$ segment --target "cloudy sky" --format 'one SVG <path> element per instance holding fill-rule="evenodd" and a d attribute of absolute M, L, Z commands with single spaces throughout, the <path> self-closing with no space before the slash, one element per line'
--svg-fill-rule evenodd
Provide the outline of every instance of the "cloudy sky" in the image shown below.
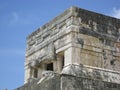
<path fill-rule="evenodd" d="M 25 57 L 26 41 L 26 37 L 31 33 L 44 24 L 71 6 L 78 6 L 78 7 L 92 11 L 110 16 L 118 18 L 120 18 L 120 0 L 0 0 L 0 90 L 5 89 L 3 88 L 8 88 L 8 90 L 12 90 L 19 86 L 23 85 L 24 79 L 24 65 Z"/>

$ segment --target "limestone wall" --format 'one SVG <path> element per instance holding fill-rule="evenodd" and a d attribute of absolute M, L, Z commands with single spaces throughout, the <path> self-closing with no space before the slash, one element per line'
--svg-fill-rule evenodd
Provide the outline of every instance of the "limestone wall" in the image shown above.
<path fill-rule="evenodd" d="M 98 80 L 96 80 L 85 78 L 76 77 L 68 75 L 63 75 L 62 80 L 62 89 L 60 90 L 120 90 L 120 84 L 113 83 L 100 81 Z"/>
<path fill-rule="evenodd" d="M 53 72 L 48 72 L 50 71 L 45 72 L 44 77 L 36 79 L 37 80 L 32 80 L 28 83 L 23 86 L 16 89 L 17 90 L 120 90 L 120 73 L 114 71 L 98 68 L 80 65 L 69 65 L 65 67 L 64 68 L 61 74 L 57 74 Z"/>
<path fill-rule="evenodd" d="M 33 80 L 22 86 L 14 90 L 61 90 L 60 87 L 60 75 L 52 74 L 48 75 L 50 76 L 46 76 L 41 79 L 38 78 L 37 80 Z"/>
<path fill-rule="evenodd" d="M 38 72 L 38 77 L 42 77 L 42 72 L 46 70 L 46 64 L 53 63 L 53 71 L 58 72 L 60 73 L 64 65 L 65 66 L 66 66 L 70 64 L 74 64 L 79 65 L 81 64 L 90 66 L 98 68 L 102 68 L 112 70 L 119 72 L 120 70 L 120 20 L 110 17 L 92 12 L 75 7 L 71 7 L 63 13 L 55 18 L 51 21 L 44 25 L 27 37 L 27 48 L 26 52 L 25 71 L 25 83 L 26 81 L 27 83 L 30 78 L 34 78 L 34 72 Z M 62 67 L 62 59 L 64 59 L 64 64 Z M 61 57 L 61 59 L 59 58 L 57 57 Z M 38 71 L 34 71 L 37 69 Z"/>
<path fill-rule="evenodd" d="M 80 65 L 69 65 L 65 67 L 62 72 L 61 81 L 62 90 L 119 90 L 120 88 L 120 73 L 114 71 L 103 69 L 92 67 Z"/>

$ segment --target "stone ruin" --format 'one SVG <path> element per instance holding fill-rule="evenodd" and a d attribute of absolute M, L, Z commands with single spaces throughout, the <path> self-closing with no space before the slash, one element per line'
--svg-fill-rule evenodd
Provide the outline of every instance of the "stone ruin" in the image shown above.
<path fill-rule="evenodd" d="M 75 7 L 71 7 L 65 11 L 61 14 L 46 24 L 39 28 L 37 30 L 27 37 L 27 45 L 25 65 L 25 84 L 22 86 L 16 89 L 17 90 L 120 90 L 120 19 L 118 19 L 100 14 L 89 11 Z"/>

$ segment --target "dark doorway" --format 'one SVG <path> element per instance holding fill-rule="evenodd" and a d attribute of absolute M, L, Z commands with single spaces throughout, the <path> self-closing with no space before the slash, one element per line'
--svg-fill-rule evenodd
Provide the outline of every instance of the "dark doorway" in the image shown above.
<path fill-rule="evenodd" d="M 38 76 L 38 69 L 34 69 L 34 78 L 37 78 Z"/>
<path fill-rule="evenodd" d="M 53 71 L 53 63 L 49 63 L 48 65 L 47 63 L 47 68 L 45 69 L 52 71 Z"/>
<path fill-rule="evenodd" d="M 62 70 L 64 66 L 64 54 L 62 57 Z"/>

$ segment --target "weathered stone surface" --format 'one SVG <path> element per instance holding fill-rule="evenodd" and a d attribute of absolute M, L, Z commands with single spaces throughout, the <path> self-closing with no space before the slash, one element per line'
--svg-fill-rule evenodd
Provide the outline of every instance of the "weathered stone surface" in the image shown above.
<path fill-rule="evenodd" d="M 105 70 L 91 67 L 87 66 L 79 65 L 80 66 L 76 65 L 70 65 L 68 66 L 67 66 L 63 69 L 61 77 L 61 83 L 62 89 L 60 90 L 119 90 L 120 88 L 120 73 L 112 71 Z"/>
<path fill-rule="evenodd" d="M 107 82 L 105 82 L 97 80 L 86 78 L 76 77 L 68 75 L 63 75 L 62 78 L 62 89 L 60 90 L 119 90 L 120 88 L 120 84 L 113 83 Z"/>
<path fill-rule="evenodd" d="M 93 80 L 91 79 L 95 80 L 108 82 L 113 83 L 118 83 L 119 85 L 120 79 L 120 73 L 118 72 L 113 71 L 104 69 L 97 68 L 88 66 L 80 65 L 69 65 L 67 66 L 63 69 L 62 74 L 68 75 L 76 77 L 87 78 Z"/>
<path fill-rule="evenodd" d="M 51 72 L 52 73 L 48 72 L 48 75 L 46 71 L 46 75 L 40 79 L 41 78 L 35 79 L 37 80 L 34 79 L 23 86 L 16 89 L 17 90 L 61 90 L 60 87 L 60 75 L 56 74 Z"/>
<path fill-rule="evenodd" d="M 21 87 L 16 89 L 17 90 L 119 90 L 120 88 L 120 73 L 116 72 L 113 72 L 106 70 L 90 67 L 78 65 L 68 65 L 70 66 L 66 66 L 63 70 L 61 74 L 62 75 L 58 74 L 57 74 L 53 72 L 49 71 L 44 72 L 43 75 L 44 77 L 40 78 L 42 79 L 33 80 Z"/>
<path fill-rule="evenodd" d="M 29 83 L 32 80 L 46 76 L 48 77 L 50 74 L 50 81 L 49 79 L 45 80 L 47 82 L 41 81 L 40 82 L 39 86 L 30 86 L 36 90 L 37 90 L 36 87 L 41 90 L 48 90 L 49 87 L 51 89 L 51 84 L 49 84 L 56 76 L 51 77 L 51 71 L 54 71 L 56 73 L 61 74 L 61 77 L 56 79 L 60 84 L 61 82 L 60 88 L 55 90 L 58 90 L 92 90 L 119 90 L 120 86 L 120 31 L 120 19 L 118 19 L 99 14 L 85 10 L 75 7 L 71 7 L 64 12 L 60 15 L 55 18 L 48 23 L 37 29 L 37 30 L 27 37 L 27 48 L 26 52 L 25 71 L 25 83 Z M 46 87 L 40 86 L 44 84 Z M 43 74 L 43 72 L 47 72 L 46 71 L 48 72 Z"/>

